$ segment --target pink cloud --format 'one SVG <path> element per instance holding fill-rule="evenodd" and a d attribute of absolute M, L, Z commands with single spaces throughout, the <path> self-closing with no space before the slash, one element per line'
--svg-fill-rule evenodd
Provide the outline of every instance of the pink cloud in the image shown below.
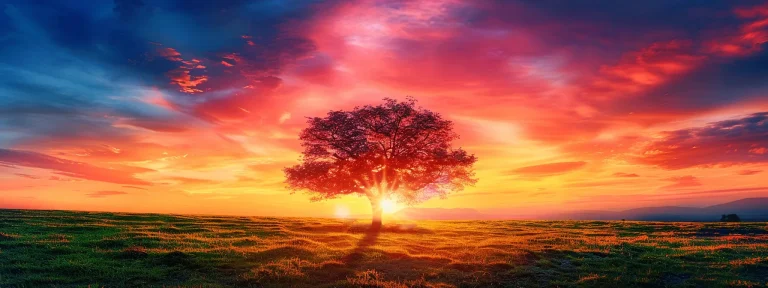
<path fill-rule="evenodd" d="M 121 169 L 110 169 L 98 167 L 85 163 L 68 160 L 34 152 L 18 150 L 4 149 L 0 149 L 0 163 L 35 168 L 46 169 L 51 170 L 58 174 L 76 178 L 120 184 L 143 185 L 151 185 L 149 182 L 135 178 L 133 174 L 142 172 L 147 170 L 143 168 L 139 169 L 135 167 L 122 166 Z"/>
<path fill-rule="evenodd" d="M 638 157 L 634 159 L 640 163 L 655 165 L 669 169 L 678 169 L 703 165 L 724 165 L 742 163 L 757 163 L 768 162 L 768 154 L 760 153 L 764 148 L 754 146 L 765 143 L 765 134 L 768 130 L 768 111 L 745 116 L 742 118 L 715 122 L 703 127 L 695 127 L 673 131 L 664 132 L 661 138 L 652 141 L 642 146 Z"/>
<path fill-rule="evenodd" d="M 694 49 L 693 42 L 684 40 L 675 40 L 664 42 L 657 42 L 641 50 L 625 54 L 620 62 L 616 65 L 600 67 L 600 76 L 592 82 L 593 90 L 597 92 L 604 91 L 600 97 L 626 97 L 645 89 L 665 83 L 671 78 L 691 70 L 704 60 L 705 56 L 697 55 Z"/>
<path fill-rule="evenodd" d="M 742 25 L 738 32 L 709 41 L 707 45 L 711 52 L 727 56 L 745 56 L 762 50 L 762 45 L 768 41 L 768 12 L 768 5 L 764 5 L 758 6 L 737 8 L 733 12 L 739 17 L 745 19 L 750 19 L 750 21 Z"/>

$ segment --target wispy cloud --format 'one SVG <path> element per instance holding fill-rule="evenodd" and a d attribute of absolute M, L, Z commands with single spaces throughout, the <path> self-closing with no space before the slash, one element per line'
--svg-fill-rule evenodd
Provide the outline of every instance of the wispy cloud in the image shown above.
<path fill-rule="evenodd" d="M 623 177 L 630 178 L 639 177 L 639 175 L 635 173 L 634 173 L 617 172 L 613 174 L 613 176 L 618 177 Z"/>
<path fill-rule="evenodd" d="M 673 182 L 673 184 L 667 185 L 662 187 L 661 189 L 670 190 L 699 186 L 703 186 L 702 185 L 698 178 L 690 175 L 684 176 L 675 176 L 663 179 L 662 180 L 666 181 Z"/>
<path fill-rule="evenodd" d="M 128 194 L 128 193 L 120 191 L 98 191 L 86 194 L 88 197 L 93 198 L 102 198 L 110 196 L 123 195 Z"/>
<path fill-rule="evenodd" d="M 41 179 L 37 176 L 27 174 L 19 173 L 15 173 L 14 175 L 24 178 L 31 179 Z"/>
<path fill-rule="evenodd" d="M 150 185 L 149 182 L 135 178 L 133 172 L 123 171 L 116 169 L 108 169 L 94 166 L 86 163 L 68 160 L 34 152 L 28 151 L 5 149 L 0 149 L 0 163 L 12 165 L 44 169 L 52 170 L 56 173 L 66 176 L 98 181 L 122 184 L 145 185 Z"/>
<path fill-rule="evenodd" d="M 508 174 L 515 175 L 538 176 L 548 176 L 561 174 L 580 169 L 588 163 L 580 160 L 575 162 L 563 162 L 549 163 L 522 167 L 509 171 Z"/>
<path fill-rule="evenodd" d="M 745 175 L 743 176 L 750 175 L 754 175 L 762 172 L 762 170 L 741 170 L 736 173 L 739 175 Z"/>

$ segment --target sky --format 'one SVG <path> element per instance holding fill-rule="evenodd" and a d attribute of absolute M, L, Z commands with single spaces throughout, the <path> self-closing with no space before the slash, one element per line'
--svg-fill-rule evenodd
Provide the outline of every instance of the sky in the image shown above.
<path fill-rule="evenodd" d="M 452 121 L 461 138 L 453 144 L 477 155 L 477 185 L 442 199 L 430 199 L 416 207 L 437 208 L 471 208 L 490 213 L 520 215 L 575 210 L 619 210 L 648 206 L 706 206 L 749 197 L 768 197 L 768 33 L 768 3 L 764 1 L 588 1 L 474 1 L 452 0 L 379 1 L 197 1 L 173 0 L 54 1 L 0 0 L 0 101 L 0 208 L 14 208 L 205 214 L 330 217 L 371 213 L 367 199 L 353 196 L 313 203 L 308 195 L 286 190 L 282 168 L 298 164 L 301 150 L 298 135 L 309 117 L 322 116 L 329 111 L 382 102 L 382 98 L 414 97 L 423 106 Z"/>

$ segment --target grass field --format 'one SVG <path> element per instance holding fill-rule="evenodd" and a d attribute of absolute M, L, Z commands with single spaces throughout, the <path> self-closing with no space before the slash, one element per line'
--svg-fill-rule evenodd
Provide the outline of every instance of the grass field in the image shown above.
<path fill-rule="evenodd" d="M 663 223 L 564 221 L 503 221 L 405 222 L 388 224 L 378 233 L 367 232 L 366 222 L 325 219 L 230 217 L 40 211 L 0 210 L 0 287 L 215 287 L 243 286 L 266 287 L 567 287 L 575 286 L 600 287 L 710 287 L 727 286 L 768 287 L 768 223 Z"/>

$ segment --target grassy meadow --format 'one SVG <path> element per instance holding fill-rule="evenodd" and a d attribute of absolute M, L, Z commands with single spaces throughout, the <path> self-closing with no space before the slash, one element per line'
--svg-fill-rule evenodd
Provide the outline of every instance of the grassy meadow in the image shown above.
<path fill-rule="evenodd" d="M 768 223 L 683 223 L 556 221 L 429 221 L 387 223 L 380 233 L 367 232 L 367 221 L 298 218 L 234 217 L 44 211 L 0 210 L 0 287 L 368 287 L 768 287 Z"/>

